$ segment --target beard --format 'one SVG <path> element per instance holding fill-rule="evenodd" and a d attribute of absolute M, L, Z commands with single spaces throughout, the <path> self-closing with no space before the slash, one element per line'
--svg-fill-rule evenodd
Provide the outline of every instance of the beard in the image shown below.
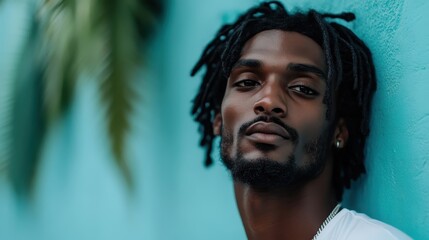
<path fill-rule="evenodd" d="M 329 126 L 317 137 L 304 145 L 304 151 L 309 157 L 305 163 L 299 163 L 292 151 L 289 156 L 285 156 L 284 161 L 276 161 L 267 157 L 262 157 L 254 159 L 246 159 L 239 146 L 237 146 L 237 150 L 235 156 L 231 157 L 230 151 L 234 141 L 233 136 L 222 127 L 221 133 L 220 154 L 222 161 L 226 167 L 231 173 L 234 181 L 236 181 L 247 184 L 256 189 L 263 190 L 286 189 L 291 189 L 296 188 L 314 179 L 322 173 L 327 160 L 327 154 L 329 146 L 329 140 L 333 132 L 333 128 Z M 255 119 L 254 121 L 244 124 L 240 129 L 238 135 L 238 141 L 244 137 L 244 133 L 248 126 L 261 119 Z M 254 144 L 259 151 L 265 152 L 273 150 L 272 146 Z M 291 135 L 296 135 L 295 146 L 299 138 L 297 131 L 287 125 L 286 128 Z"/>

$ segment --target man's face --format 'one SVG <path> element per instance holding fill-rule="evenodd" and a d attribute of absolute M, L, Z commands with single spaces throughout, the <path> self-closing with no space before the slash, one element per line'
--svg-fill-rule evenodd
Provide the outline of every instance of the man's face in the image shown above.
<path fill-rule="evenodd" d="M 245 43 L 239 59 L 232 69 L 228 80 L 220 114 L 216 119 L 214 125 L 215 133 L 221 135 L 221 153 L 224 163 L 231 171 L 235 179 L 261 188 L 278 187 L 287 187 L 316 177 L 323 169 L 332 139 L 332 127 L 326 119 L 326 106 L 323 102 L 326 87 L 325 76 L 326 69 L 323 52 L 320 46 L 311 39 L 299 33 L 276 30 L 268 30 L 259 33 Z"/>

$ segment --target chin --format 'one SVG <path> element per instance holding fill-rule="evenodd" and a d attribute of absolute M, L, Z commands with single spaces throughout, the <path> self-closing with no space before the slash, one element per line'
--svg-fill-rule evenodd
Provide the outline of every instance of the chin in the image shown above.
<path fill-rule="evenodd" d="M 281 156 L 279 156 L 275 154 L 266 153 L 258 151 L 253 151 L 251 152 L 239 154 L 241 155 L 239 157 L 235 157 L 231 158 L 236 160 L 233 161 L 255 162 L 272 162 L 283 163 L 283 164 L 289 161 L 291 157 L 285 157 L 285 155 Z"/>
<path fill-rule="evenodd" d="M 259 151 L 254 151 L 246 153 L 238 152 L 234 158 L 222 151 L 221 152 L 222 160 L 224 164 L 231 173 L 233 180 L 246 184 L 256 189 L 266 190 L 283 189 L 291 189 L 312 180 L 318 176 L 324 168 L 324 161 L 316 161 L 309 164 L 299 164 L 293 154 L 281 154 L 282 158 L 278 158 L 278 152 L 274 153 L 266 153 Z"/>
<path fill-rule="evenodd" d="M 235 157 L 231 157 L 234 159 L 240 159 L 243 161 L 252 162 L 263 161 L 267 161 L 280 163 L 285 164 L 292 159 L 294 159 L 293 155 L 293 151 L 288 146 L 280 147 L 273 145 L 269 144 L 255 143 L 250 144 L 243 144 L 243 147 L 240 146 Z"/>
<path fill-rule="evenodd" d="M 250 158 L 243 155 L 239 155 L 234 158 L 223 156 L 222 159 L 225 165 L 230 171 L 234 180 L 249 185 L 254 188 L 259 189 L 267 189 L 286 188 L 294 184 L 298 172 L 296 166 L 293 155 L 286 161 L 279 161 L 266 157 Z"/>

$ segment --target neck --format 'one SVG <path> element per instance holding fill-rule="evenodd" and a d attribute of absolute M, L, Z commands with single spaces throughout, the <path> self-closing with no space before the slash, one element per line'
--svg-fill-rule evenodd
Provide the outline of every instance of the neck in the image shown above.
<path fill-rule="evenodd" d="M 238 208 L 249 240 L 279 239 L 312 239 L 323 222 L 337 204 L 331 180 L 332 172 L 329 167 L 327 168 L 315 179 L 296 189 L 268 190 L 258 190 L 248 185 L 238 182 L 234 182 L 234 187 Z"/>

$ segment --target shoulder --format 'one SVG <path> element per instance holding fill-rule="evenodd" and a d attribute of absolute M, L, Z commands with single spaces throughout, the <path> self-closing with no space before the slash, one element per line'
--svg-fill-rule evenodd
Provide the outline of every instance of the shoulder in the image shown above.
<path fill-rule="evenodd" d="M 372 240 L 372 239 L 401 240 L 407 240 L 411 238 L 404 233 L 392 226 L 377 220 L 371 218 L 364 214 L 360 213 L 350 210 L 346 209 L 342 209 L 331 221 L 325 228 L 321 235 L 321 239 L 349 239 L 347 240 L 361 239 Z"/>

